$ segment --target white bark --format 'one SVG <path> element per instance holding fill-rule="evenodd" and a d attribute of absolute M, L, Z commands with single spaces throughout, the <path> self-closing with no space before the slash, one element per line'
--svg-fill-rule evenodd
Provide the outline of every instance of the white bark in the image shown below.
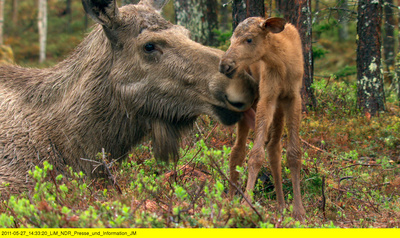
<path fill-rule="evenodd" d="M 38 15 L 38 23 L 39 37 L 40 51 L 39 58 L 39 62 L 42 63 L 46 58 L 46 53 L 47 33 L 47 0 L 39 0 L 38 3 L 38 10 L 39 8 Z"/>

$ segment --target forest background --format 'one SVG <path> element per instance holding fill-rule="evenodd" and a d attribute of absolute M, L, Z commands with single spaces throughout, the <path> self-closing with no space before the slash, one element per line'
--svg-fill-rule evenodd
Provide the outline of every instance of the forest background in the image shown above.
<path fill-rule="evenodd" d="M 36 169 L 30 177 L 38 183 L 34 190 L 18 195 L 3 193 L 4 202 L 0 204 L 0 226 L 7 227 L 400 227 L 400 96 L 399 14 L 399 1 L 302 0 L 230 1 L 192 0 L 188 1 L 174 0 L 163 9 L 163 16 L 172 22 L 184 25 L 191 31 L 193 40 L 225 50 L 229 47 L 229 39 L 236 24 L 250 15 L 281 16 L 296 25 L 302 34 L 309 73 L 305 75 L 303 97 L 305 102 L 301 133 L 303 155 L 302 170 L 302 193 L 307 215 L 306 221 L 298 222 L 291 217 L 291 206 L 282 214 L 276 214 L 274 189 L 267 162 L 259 175 L 255 193 L 255 204 L 250 208 L 240 203 L 240 194 L 231 202 L 226 195 L 229 182 L 227 178 L 230 149 L 236 137 L 234 128 L 221 126 L 211 118 L 203 116 L 197 121 L 193 132 L 182 140 L 181 158 L 178 163 L 161 168 L 152 156 L 151 141 L 145 142 L 133 150 L 131 156 L 112 169 L 115 184 L 109 181 L 89 181 L 78 171 L 72 171 L 69 178 L 55 175 L 49 165 Z M 76 47 L 90 30 L 93 23 L 84 13 L 80 0 L 0 0 L 0 63 L 14 63 L 27 67 L 50 67 L 62 60 Z M 290 172 L 286 166 L 284 148 L 283 173 L 285 199 L 289 205 L 292 199 Z M 236 168 L 242 175 L 243 190 L 246 180 L 246 166 Z M 137 1 L 119 0 L 119 6 Z M 248 148 L 252 148 L 252 136 L 249 137 Z"/>

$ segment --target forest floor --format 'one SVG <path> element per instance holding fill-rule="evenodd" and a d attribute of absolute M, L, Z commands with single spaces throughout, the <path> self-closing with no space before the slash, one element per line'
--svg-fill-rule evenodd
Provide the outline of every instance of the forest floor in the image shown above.
<path fill-rule="evenodd" d="M 400 108 L 394 104 L 387 103 L 387 111 L 375 117 L 368 117 L 349 108 L 348 101 L 332 94 L 338 101 L 332 100 L 335 107 L 322 105 L 326 102 L 319 94 L 323 90 L 332 90 L 331 86 L 335 85 L 337 93 L 346 93 L 340 90 L 340 84 L 324 82 L 316 91 L 321 105 L 315 110 L 303 115 L 300 135 L 302 143 L 303 157 L 301 175 L 301 181 L 303 201 L 306 211 L 306 220 L 302 222 L 297 221 L 291 216 L 292 188 L 290 178 L 290 170 L 286 167 L 285 150 L 283 148 L 283 185 L 287 208 L 282 215 L 275 212 L 276 205 L 274 188 L 267 161 L 259 177 L 254 194 L 253 209 L 241 203 L 242 198 L 239 194 L 231 201 L 227 195 L 229 184 L 227 177 L 230 149 L 235 139 L 235 129 L 231 127 L 223 127 L 205 115 L 199 118 L 192 133 L 182 140 L 181 158 L 177 164 L 159 165 L 152 156 L 151 142 L 147 142 L 135 148 L 125 161 L 117 161 L 111 169 L 113 181 L 89 180 L 82 173 L 70 171 L 70 176 L 60 176 L 51 171 L 51 166 L 47 165 L 34 171 L 30 179 L 36 181 L 36 185 L 28 192 L 16 195 L 3 191 L 4 202 L 0 204 L 0 226 L 5 227 L 253 227 L 400 227 Z M 236 169 L 241 173 L 242 190 L 245 184 L 247 171 L 245 166 Z M 252 148 L 252 134 L 248 140 L 248 148 Z M 285 149 L 286 141 L 285 135 L 282 140 Z M 100 160 L 104 154 L 99 154 Z M 105 153 L 105 160 L 109 161 Z"/>

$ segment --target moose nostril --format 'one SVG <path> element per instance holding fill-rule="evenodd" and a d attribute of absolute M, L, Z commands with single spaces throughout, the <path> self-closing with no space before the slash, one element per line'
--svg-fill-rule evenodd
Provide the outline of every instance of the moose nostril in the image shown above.
<path fill-rule="evenodd" d="M 224 74 L 228 74 L 233 72 L 235 68 L 235 63 L 233 62 L 221 62 L 220 64 L 219 71 Z"/>
<path fill-rule="evenodd" d="M 234 68 L 230 65 L 226 65 L 226 73 L 230 73 L 233 69 Z"/>
<path fill-rule="evenodd" d="M 220 73 L 226 74 L 226 69 L 227 65 L 225 64 L 221 64 L 220 63 L 219 68 Z"/>

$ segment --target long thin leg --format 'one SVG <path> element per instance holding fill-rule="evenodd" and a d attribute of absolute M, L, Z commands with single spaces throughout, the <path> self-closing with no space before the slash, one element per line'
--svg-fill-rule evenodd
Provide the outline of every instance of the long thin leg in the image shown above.
<path fill-rule="evenodd" d="M 236 170 L 237 165 L 238 166 L 242 166 L 246 155 L 246 143 L 249 131 L 249 128 L 247 124 L 243 118 L 238 124 L 237 129 L 237 137 L 230 156 L 230 178 L 232 183 L 238 186 L 238 178 L 239 174 Z M 233 197 L 236 191 L 236 187 L 235 189 L 231 184 L 230 187 L 229 194 L 231 198 Z"/>
<path fill-rule="evenodd" d="M 273 115 L 275 111 L 277 98 L 261 97 L 258 103 L 257 108 L 256 117 L 255 138 L 254 145 L 250 154 L 248 165 L 248 179 L 247 183 L 245 196 L 250 199 L 250 195 L 254 188 L 256 181 L 258 173 L 265 160 L 265 144 L 267 140 L 268 130 L 272 122 Z"/>
<path fill-rule="evenodd" d="M 289 168 L 291 172 L 293 189 L 293 212 L 295 217 L 299 220 L 303 220 L 305 216 L 305 211 L 302 202 L 300 186 L 301 154 L 300 141 L 299 136 L 299 132 L 301 117 L 301 98 L 300 94 L 296 94 L 294 98 L 287 103 L 287 125 L 289 136 L 289 141 L 287 151 L 287 160 Z"/>
<path fill-rule="evenodd" d="M 278 209 L 281 213 L 285 206 L 285 204 L 282 186 L 281 166 L 282 152 L 281 138 L 283 130 L 284 122 L 284 117 L 283 108 L 279 105 L 275 112 L 272 124 L 269 133 L 269 138 L 267 146 L 267 152 L 268 158 L 270 162 L 271 170 L 274 181 L 275 190 L 277 198 L 278 205 Z"/>

